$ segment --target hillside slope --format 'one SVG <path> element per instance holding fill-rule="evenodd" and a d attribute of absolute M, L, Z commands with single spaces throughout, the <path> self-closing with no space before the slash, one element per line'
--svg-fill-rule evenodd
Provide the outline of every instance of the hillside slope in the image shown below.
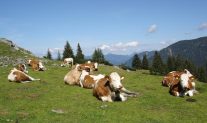
<path fill-rule="evenodd" d="M 4 38 L 0 38 L 0 66 L 14 65 L 19 63 L 26 62 L 25 59 L 28 58 L 35 57 L 31 52 L 20 47 L 14 44 L 15 43 L 9 40 Z"/>
<path fill-rule="evenodd" d="M 207 37 L 196 38 L 198 39 L 187 40 L 179 41 L 161 50 L 160 49 L 160 54 L 163 59 L 166 60 L 169 55 L 175 55 L 173 56 L 180 55 L 184 58 L 186 58 L 190 60 L 197 65 L 202 66 L 200 65 L 205 65 L 207 62 Z"/>

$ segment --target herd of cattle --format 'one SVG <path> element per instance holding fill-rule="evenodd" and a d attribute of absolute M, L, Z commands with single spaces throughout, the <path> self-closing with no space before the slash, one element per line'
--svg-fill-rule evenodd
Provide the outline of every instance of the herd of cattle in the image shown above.
<path fill-rule="evenodd" d="M 77 85 L 83 88 L 92 89 L 93 89 L 93 96 L 94 96 L 102 101 L 106 101 L 110 102 L 117 101 L 126 101 L 128 97 L 136 97 L 137 93 L 129 91 L 123 86 L 121 82 L 121 81 L 125 78 L 120 76 L 117 72 L 113 72 L 108 75 L 101 74 L 95 75 L 92 74 L 92 71 L 98 71 L 98 63 L 96 62 L 91 62 L 89 61 L 83 64 L 79 64 L 73 65 L 73 58 L 66 58 L 62 63 L 60 66 L 67 66 L 71 65 L 72 66 L 70 71 L 65 75 L 64 80 L 65 84 L 72 85 Z M 163 78 L 162 85 L 170 88 L 170 94 L 174 95 L 175 96 L 186 96 L 184 95 L 192 96 L 196 93 L 195 86 L 194 77 L 186 68 L 183 72 L 175 71 L 173 71 L 169 73 Z M 28 73 L 27 68 L 25 64 L 19 64 L 17 67 L 12 69 L 8 76 L 8 81 L 13 82 L 25 83 L 37 80 L 41 80 L 40 79 L 36 79 L 28 75 Z M 27 65 L 31 67 L 33 71 L 42 71 L 46 70 L 41 61 L 36 59 L 29 59 Z"/>

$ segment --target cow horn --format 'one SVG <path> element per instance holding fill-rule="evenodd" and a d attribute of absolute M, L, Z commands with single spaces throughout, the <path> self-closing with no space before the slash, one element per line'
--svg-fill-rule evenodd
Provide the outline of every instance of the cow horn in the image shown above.
<path fill-rule="evenodd" d="M 120 91 L 125 93 L 129 95 L 132 95 L 137 96 L 137 93 L 133 92 L 130 91 L 123 87 L 123 88 L 120 89 Z"/>

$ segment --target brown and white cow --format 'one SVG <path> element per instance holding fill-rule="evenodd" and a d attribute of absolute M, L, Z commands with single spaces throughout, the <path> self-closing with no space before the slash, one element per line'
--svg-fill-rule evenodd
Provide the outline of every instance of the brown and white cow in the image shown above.
<path fill-rule="evenodd" d="M 25 64 L 18 64 L 17 69 L 25 73 L 28 73 L 27 68 Z"/>
<path fill-rule="evenodd" d="M 73 68 L 65 75 L 64 80 L 65 84 L 74 85 L 80 85 L 80 77 L 83 69 L 84 70 L 90 71 L 90 68 L 86 67 L 82 68 L 84 67 L 80 67 L 80 65 L 78 64 Z"/>
<path fill-rule="evenodd" d="M 170 94 L 172 94 L 174 96 L 183 96 L 187 95 L 190 96 L 194 96 L 192 95 L 198 92 L 195 90 L 195 82 L 194 82 L 189 78 L 185 88 L 184 90 L 181 84 L 182 83 L 176 83 L 178 84 L 172 85 L 170 88 L 170 92 L 169 90 Z"/>
<path fill-rule="evenodd" d="M 73 66 L 73 62 L 74 62 L 73 58 L 65 58 L 63 62 L 62 64 L 61 62 L 61 67 L 69 66 L 71 63 L 71 66 Z"/>
<path fill-rule="evenodd" d="M 124 78 L 119 76 L 120 75 L 116 72 L 112 72 L 109 76 L 105 76 L 105 77 L 100 79 L 96 82 L 94 87 L 93 90 L 93 95 L 99 99 L 104 102 L 109 101 L 107 102 L 120 101 L 126 101 L 128 96 L 132 97 L 136 97 L 137 95 L 136 93 L 129 91 L 123 87 L 122 83 L 121 85 L 121 80 L 125 79 Z"/>
<path fill-rule="evenodd" d="M 8 80 L 11 82 L 16 82 L 21 83 L 32 82 L 30 81 L 41 80 L 39 79 L 35 79 L 25 73 L 21 71 L 16 69 L 17 68 L 13 68 L 8 76 Z"/>
<path fill-rule="evenodd" d="M 42 63 L 42 62 L 36 59 L 29 59 L 28 61 L 28 65 L 32 67 L 32 70 L 37 71 L 44 71 L 45 69 L 45 68 Z"/>
<path fill-rule="evenodd" d="M 193 96 L 194 93 L 198 93 L 195 89 L 195 85 L 194 78 L 195 78 L 186 68 L 183 73 L 180 75 L 179 82 L 177 84 L 171 85 L 170 89 L 170 93 L 175 96 L 183 96 L 187 95 L 189 96 Z"/>
<path fill-rule="evenodd" d="M 90 69 L 90 71 L 98 71 L 98 63 L 96 62 L 87 62 L 84 64 L 80 64 L 81 69 L 82 68 L 89 67 Z"/>
<path fill-rule="evenodd" d="M 89 75 L 90 73 L 90 69 L 88 70 L 82 70 L 80 78 L 80 86 L 84 88 L 92 89 L 94 86 L 96 81 L 98 81 L 100 79 L 105 77 L 106 76 L 102 74 L 94 75 Z"/>
<path fill-rule="evenodd" d="M 170 72 L 165 76 L 163 77 L 162 84 L 164 86 L 171 87 L 169 86 L 174 85 L 178 83 L 179 83 L 181 74 L 185 73 L 184 72 L 176 71 L 172 71 Z"/>

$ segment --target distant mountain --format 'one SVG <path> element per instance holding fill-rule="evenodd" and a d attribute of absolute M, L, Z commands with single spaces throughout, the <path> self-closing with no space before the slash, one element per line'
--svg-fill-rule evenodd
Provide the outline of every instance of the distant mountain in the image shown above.
<path fill-rule="evenodd" d="M 164 62 L 166 62 L 169 55 L 170 56 L 175 56 L 179 55 L 183 57 L 185 59 L 191 60 L 194 64 L 198 66 L 202 66 L 206 64 L 207 62 L 207 37 L 200 37 L 200 38 L 189 40 L 185 40 L 179 41 L 167 47 L 160 50 L 159 52 Z M 141 60 L 146 52 L 149 63 L 150 62 L 151 64 L 152 62 L 155 50 L 150 52 L 146 51 L 138 54 L 140 58 Z M 130 58 L 125 64 L 130 67 L 131 66 L 132 58 Z"/>
<path fill-rule="evenodd" d="M 160 49 L 160 54 L 163 59 L 164 60 L 166 61 L 168 56 L 171 55 L 175 56 L 177 55 L 181 55 L 183 58 L 191 60 L 193 63 L 199 66 L 202 66 L 206 64 L 207 62 L 207 37 L 203 37 L 199 38 L 190 40 L 185 40 L 179 41 L 161 50 Z"/>
<path fill-rule="evenodd" d="M 112 54 L 108 54 L 104 56 L 106 60 L 115 65 L 118 65 L 123 64 L 133 56 L 131 55 L 120 55 Z"/>
<path fill-rule="evenodd" d="M 145 52 L 137 53 L 141 61 L 143 57 L 146 53 L 148 59 L 152 58 L 154 56 L 154 52 L 156 51 L 143 51 Z M 133 54 L 131 58 L 126 61 L 125 64 L 126 66 L 131 67 L 134 54 Z"/>

